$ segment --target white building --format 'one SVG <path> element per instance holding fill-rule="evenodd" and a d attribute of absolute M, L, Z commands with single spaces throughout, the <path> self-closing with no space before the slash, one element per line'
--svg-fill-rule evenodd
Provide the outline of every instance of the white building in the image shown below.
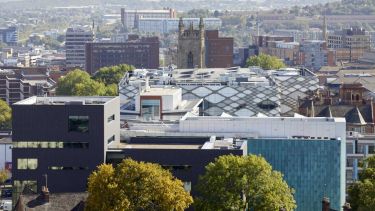
<path fill-rule="evenodd" d="M 173 32 L 177 32 L 178 30 L 179 19 L 177 18 L 146 18 L 140 17 L 134 22 L 136 23 L 135 28 L 137 28 L 139 32 L 150 33 L 159 33 L 161 34 Z M 205 29 L 220 29 L 222 23 L 221 19 L 217 18 L 205 18 L 203 19 L 204 21 Z M 183 21 L 185 26 L 190 26 L 190 24 L 193 24 L 194 28 L 198 28 L 200 18 L 184 18 Z"/>
<path fill-rule="evenodd" d="M 121 8 L 121 21 L 124 27 L 130 29 L 134 28 L 135 19 L 139 17 L 148 18 L 176 18 L 176 12 L 174 9 L 168 8 L 160 10 L 128 10 L 124 8 Z"/>

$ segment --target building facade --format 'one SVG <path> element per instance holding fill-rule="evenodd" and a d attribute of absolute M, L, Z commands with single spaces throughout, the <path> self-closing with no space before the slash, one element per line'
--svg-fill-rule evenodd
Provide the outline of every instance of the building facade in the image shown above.
<path fill-rule="evenodd" d="M 364 51 L 369 51 L 371 47 L 371 43 L 370 36 L 364 29 L 360 28 L 352 28 L 348 29 L 345 29 L 341 31 L 333 33 L 328 35 L 328 48 L 334 48 L 337 52 L 336 57 L 337 55 L 337 60 L 344 60 L 348 61 L 357 60 L 363 56 Z"/>
<path fill-rule="evenodd" d="M 335 66 L 336 64 L 336 52 L 333 50 L 327 49 L 327 46 L 325 41 L 315 40 L 306 40 L 301 43 L 300 51 L 301 49 L 302 55 L 302 59 L 301 65 L 302 63 L 305 67 L 315 71 L 319 70 L 322 66 Z"/>
<path fill-rule="evenodd" d="M 65 44 L 66 52 L 66 66 L 69 68 L 73 68 L 77 67 L 80 68 L 84 68 L 85 66 L 85 43 L 94 41 L 94 34 L 91 29 L 88 29 L 77 27 L 73 28 L 68 28 L 66 32 L 66 40 Z"/>
<path fill-rule="evenodd" d="M 127 41 L 119 43 L 95 42 L 86 43 L 86 68 L 85 68 L 88 73 L 93 74 L 101 68 L 103 67 L 116 65 L 123 64 L 127 64 L 135 66 L 137 68 L 159 68 L 159 41 L 158 37 L 144 37 L 140 38 L 134 35 L 129 37 Z"/>
<path fill-rule="evenodd" d="M 17 44 L 18 42 L 18 31 L 17 27 L 13 26 L 5 28 L 0 28 L 0 43 L 2 42 L 8 45 L 12 46 Z"/>
<path fill-rule="evenodd" d="M 178 31 L 179 19 L 177 18 L 145 18 L 141 17 L 137 19 L 136 18 L 135 27 L 139 32 L 148 33 L 157 33 L 164 34 L 176 32 Z M 204 18 L 203 20 L 206 29 L 217 30 L 221 27 L 222 23 L 221 19 L 217 18 Z M 194 28 L 198 28 L 199 24 L 199 18 L 184 18 L 182 23 L 186 26 L 188 26 L 192 23 L 194 27 Z"/>
<path fill-rule="evenodd" d="M 121 22 L 125 28 L 130 29 L 134 28 L 135 24 L 137 18 L 175 18 L 177 17 L 177 13 L 174 9 L 170 8 L 166 8 L 161 10 L 128 10 L 124 8 L 121 8 Z"/>
<path fill-rule="evenodd" d="M 193 23 L 190 23 L 189 29 L 185 30 L 185 26 L 182 18 L 180 18 L 179 25 L 178 45 L 177 54 L 177 68 L 202 68 L 206 67 L 211 68 L 224 68 L 233 66 L 233 38 L 225 37 L 219 37 L 219 33 L 218 30 L 205 30 L 203 18 L 200 19 L 199 26 L 199 30 L 194 30 L 194 26 Z"/>
<path fill-rule="evenodd" d="M 82 192 L 86 191 L 87 179 L 90 173 L 96 169 L 97 165 L 104 163 L 106 159 L 106 153 L 108 146 L 119 142 L 120 136 L 119 98 L 105 97 L 32 97 L 13 104 L 13 132 L 12 136 L 13 142 L 13 156 L 12 161 L 14 165 L 12 173 L 14 189 L 13 195 L 15 200 L 26 185 L 36 192 L 40 192 L 41 186 L 48 182 L 48 188 L 52 190 L 56 193 L 67 192 Z"/>

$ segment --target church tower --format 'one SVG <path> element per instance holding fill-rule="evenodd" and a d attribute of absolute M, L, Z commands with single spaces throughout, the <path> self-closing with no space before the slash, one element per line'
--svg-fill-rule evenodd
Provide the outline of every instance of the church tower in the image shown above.
<path fill-rule="evenodd" d="M 194 29 L 194 22 L 190 22 L 189 28 L 185 31 L 185 26 L 182 18 L 180 18 L 178 26 L 178 39 L 177 60 L 177 64 L 178 68 L 205 68 L 205 31 L 204 27 L 203 18 L 200 18 L 199 23 L 199 29 Z"/>

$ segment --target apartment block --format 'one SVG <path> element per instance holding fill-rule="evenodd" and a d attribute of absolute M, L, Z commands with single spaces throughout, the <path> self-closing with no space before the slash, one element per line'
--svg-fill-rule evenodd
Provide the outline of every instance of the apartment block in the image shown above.
<path fill-rule="evenodd" d="M 84 68 L 85 62 L 85 43 L 94 41 L 94 34 L 91 29 L 87 28 L 79 27 L 75 27 L 73 28 L 68 28 L 66 32 L 66 40 L 65 44 L 66 52 L 66 66 L 69 68 Z"/>

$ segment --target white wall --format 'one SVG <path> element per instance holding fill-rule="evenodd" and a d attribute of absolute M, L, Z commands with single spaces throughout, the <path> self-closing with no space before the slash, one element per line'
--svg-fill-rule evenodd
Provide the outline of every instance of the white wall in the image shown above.
<path fill-rule="evenodd" d="M 11 146 L 13 145 L 9 144 L 0 144 L 0 169 L 4 169 L 5 167 L 5 162 L 12 162 L 12 153 Z"/>

